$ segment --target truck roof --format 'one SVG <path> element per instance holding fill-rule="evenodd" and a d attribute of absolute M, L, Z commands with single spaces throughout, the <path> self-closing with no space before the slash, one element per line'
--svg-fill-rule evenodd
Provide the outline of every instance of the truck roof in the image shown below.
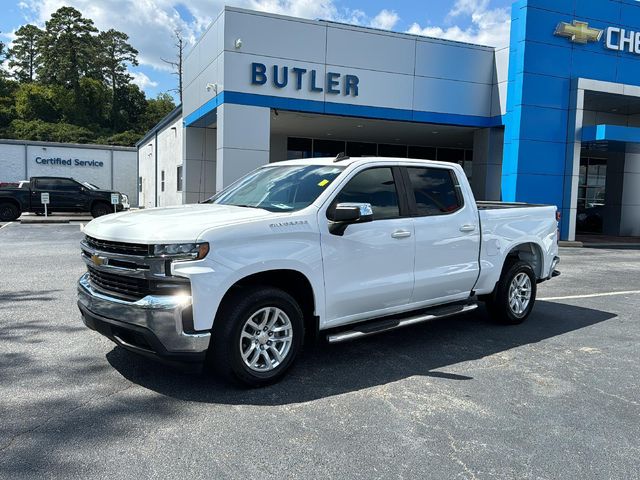
<path fill-rule="evenodd" d="M 415 159 L 403 157 L 382 157 L 365 156 L 361 157 L 344 157 L 340 158 L 334 157 L 325 157 L 300 159 L 281 161 L 277 162 L 278 165 L 324 165 L 347 166 L 358 163 L 395 162 L 399 163 L 414 162 L 419 162 L 428 165 L 438 166 L 448 165 L 446 166 L 457 165 L 455 163 L 430 160 Z M 267 166 L 272 166 L 272 163 Z"/>

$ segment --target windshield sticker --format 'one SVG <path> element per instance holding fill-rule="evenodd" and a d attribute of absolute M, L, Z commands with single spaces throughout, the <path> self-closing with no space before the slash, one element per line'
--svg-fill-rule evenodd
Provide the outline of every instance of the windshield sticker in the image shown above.
<path fill-rule="evenodd" d="M 324 187 L 329 183 L 329 180 L 325 179 L 321 181 L 317 184 L 319 185 L 317 186 Z"/>

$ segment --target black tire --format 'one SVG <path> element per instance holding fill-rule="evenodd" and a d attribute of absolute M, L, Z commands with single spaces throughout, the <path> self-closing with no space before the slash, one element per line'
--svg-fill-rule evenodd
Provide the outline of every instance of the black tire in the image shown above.
<path fill-rule="evenodd" d="M 112 209 L 111 209 L 109 204 L 101 202 L 98 202 L 93 205 L 91 209 L 91 215 L 95 218 L 106 215 L 110 213 Z"/>
<path fill-rule="evenodd" d="M 19 218 L 21 214 L 20 210 L 15 204 L 8 202 L 2 202 L 0 205 L 0 221 L 13 221 Z"/>
<path fill-rule="evenodd" d="M 534 306 L 537 290 L 536 277 L 531 265 L 518 259 L 508 259 L 500 278 L 493 293 L 485 299 L 485 303 L 490 316 L 496 321 L 503 324 L 514 325 L 523 323 L 529 316 Z M 515 306 L 510 302 L 510 295 L 513 281 L 521 274 L 528 276 L 530 296 L 526 307 L 520 312 L 518 311 L 522 305 L 516 302 L 521 301 L 523 295 L 516 295 Z M 522 279 L 525 277 L 518 277 Z"/>
<path fill-rule="evenodd" d="M 229 381 L 249 387 L 262 387 L 276 382 L 282 378 L 293 363 L 302 346 L 305 333 L 303 313 L 295 299 L 283 290 L 267 286 L 239 288 L 224 301 L 214 322 L 208 358 L 209 367 Z M 261 310 L 268 307 L 275 307 L 285 313 L 291 325 L 292 340 L 289 348 L 279 365 L 268 371 L 261 372 L 251 368 L 242 358 L 241 336 L 248 320 Z M 266 360 L 261 357 L 258 359 L 266 364 Z M 268 349 L 267 345 L 259 345 Z M 255 346 L 253 353 L 258 350 Z"/>

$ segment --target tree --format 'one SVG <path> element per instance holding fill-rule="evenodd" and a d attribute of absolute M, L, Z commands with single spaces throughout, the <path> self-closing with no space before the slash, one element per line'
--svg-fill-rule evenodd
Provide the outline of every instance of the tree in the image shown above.
<path fill-rule="evenodd" d="M 95 62 L 96 52 L 96 42 L 93 34 L 97 32 L 92 20 L 84 18 L 79 11 L 71 7 L 60 7 L 45 24 L 45 29 L 38 42 L 38 47 L 41 52 L 41 64 L 38 70 L 38 75 L 41 82 L 69 86 L 77 90 L 81 77 L 88 74 L 92 76 L 96 74 Z"/>
<path fill-rule="evenodd" d="M 137 57 L 138 51 L 128 43 L 129 36 L 124 33 L 112 29 L 100 33 L 97 38 L 100 51 L 99 60 L 104 78 L 111 89 L 111 124 L 114 128 L 117 122 L 119 109 L 117 92 L 130 83 L 132 79 L 127 70 L 128 65 L 137 66 L 138 64 Z"/>
<path fill-rule="evenodd" d="M 178 80 L 178 88 L 168 90 L 178 93 L 180 103 L 182 103 L 183 81 L 183 65 L 184 43 L 181 30 L 175 29 L 174 34 L 176 41 L 175 46 L 177 50 L 177 55 L 175 61 L 166 60 L 161 58 L 161 60 L 169 65 L 174 70 L 172 74 L 177 76 Z"/>
<path fill-rule="evenodd" d="M 8 54 L 5 50 L 5 45 L 1 40 L 0 42 L 0 79 L 4 78 L 6 75 L 6 73 L 3 67 L 3 64 L 6 59 Z"/>
<path fill-rule="evenodd" d="M 9 132 L 12 138 L 18 138 L 27 140 L 46 141 L 70 143 L 88 143 L 95 140 L 95 134 L 87 128 L 77 126 L 65 123 L 49 123 L 39 120 L 26 121 L 17 119 L 11 122 Z"/>
<path fill-rule="evenodd" d="M 4 131 L 15 118 L 16 114 L 15 109 L 15 93 L 18 88 L 18 83 L 12 80 L 7 79 L 0 77 L 0 137 L 4 139 L 5 135 Z"/>
<path fill-rule="evenodd" d="M 21 26 L 16 32 L 12 46 L 9 50 L 9 67 L 14 68 L 14 77 L 19 81 L 25 83 L 34 82 L 36 70 L 40 67 L 40 51 L 38 45 L 39 40 L 43 33 L 39 28 L 31 24 Z"/>
<path fill-rule="evenodd" d="M 146 109 L 139 125 L 138 130 L 141 132 L 145 132 L 151 129 L 175 108 L 175 104 L 171 95 L 167 93 L 160 93 L 156 98 L 147 100 Z"/>
<path fill-rule="evenodd" d="M 15 105 L 16 113 L 19 119 L 28 121 L 33 120 L 41 120 L 45 122 L 55 122 L 60 120 L 60 113 L 56 104 L 56 96 L 53 88 L 49 86 L 32 83 L 21 84 L 15 94 Z"/>

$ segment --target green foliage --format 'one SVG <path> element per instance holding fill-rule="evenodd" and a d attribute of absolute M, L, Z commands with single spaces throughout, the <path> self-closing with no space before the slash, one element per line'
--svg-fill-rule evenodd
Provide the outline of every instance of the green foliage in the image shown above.
<path fill-rule="evenodd" d="M 8 131 L 13 138 L 18 138 L 27 140 L 46 141 L 70 143 L 90 143 L 95 140 L 95 134 L 90 130 L 86 128 L 66 123 L 50 123 L 39 120 L 24 121 L 24 120 L 17 119 L 12 121 Z"/>
<path fill-rule="evenodd" d="M 40 52 L 38 47 L 38 43 L 43 33 L 39 28 L 32 24 L 28 24 L 20 27 L 15 33 L 15 38 L 13 42 L 12 47 L 9 51 L 9 67 L 15 70 L 14 76 L 18 81 L 27 83 L 35 80 L 36 70 L 40 68 Z"/>
<path fill-rule="evenodd" d="M 56 122 L 60 120 L 61 116 L 56 101 L 56 96 L 53 88 L 48 86 L 31 83 L 26 83 L 19 86 L 15 95 L 15 109 L 18 118 L 22 120 L 41 120 L 45 122 Z"/>
<path fill-rule="evenodd" d="M 22 25 L 16 32 L 16 37 L 7 53 L 0 41 L 0 62 L 8 54 L 14 80 L 9 80 L 0 67 L 0 137 L 23 139 L 79 143 L 103 142 L 115 145 L 132 145 L 175 107 L 172 97 L 162 93 L 155 99 L 146 99 L 144 94 L 133 82 L 127 68 L 138 65 L 138 51 L 128 43 L 129 37 L 124 33 L 112 29 L 99 33 L 91 19 L 84 18 L 79 11 L 71 7 L 62 7 L 51 15 L 43 30 L 31 24 Z"/>
<path fill-rule="evenodd" d="M 0 137 L 7 135 L 4 132 L 16 115 L 15 108 L 15 93 L 19 86 L 17 82 L 11 80 L 0 78 Z"/>
<path fill-rule="evenodd" d="M 167 115 L 175 108 L 175 104 L 171 95 L 165 93 L 161 93 L 154 99 L 149 99 L 147 102 L 147 107 L 145 112 L 141 119 L 141 130 L 145 132 L 151 129 L 162 119 Z"/>
<path fill-rule="evenodd" d="M 134 146 L 135 144 L 142 136 L 141 134 L 133 130 L 129 130 L 107 137 L 101 137 L 98 139 L 98 143 L 109 145 L 130 146 Z"/>

